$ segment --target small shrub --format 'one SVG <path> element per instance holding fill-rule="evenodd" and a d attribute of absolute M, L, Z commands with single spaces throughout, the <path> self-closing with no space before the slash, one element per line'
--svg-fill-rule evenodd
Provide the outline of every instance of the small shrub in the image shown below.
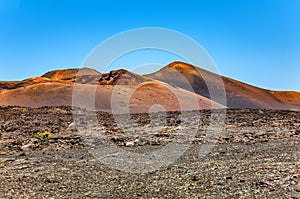
<path fill-rule="evenodd" d="M 27 113 L 27 109 L 26 108 L 22 108 L 24 109 L 21 109 L 21 113 Z"/>
<path fill-rule="evenodd" d="M 38 139 L 50 139 L 51 137 L 51 133 L 48 131 L 44 129 L 43 129 L 39 132 L 34 134 L 34 137 Z"/>

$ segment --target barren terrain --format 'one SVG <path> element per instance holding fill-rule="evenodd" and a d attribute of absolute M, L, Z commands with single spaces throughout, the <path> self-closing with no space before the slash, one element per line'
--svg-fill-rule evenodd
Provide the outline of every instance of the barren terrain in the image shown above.
<path fill-rule="evenodd" d="M 213 114 L 211 110 L 160 113 L 131 115 L 131 120 L 135 123 L 128 128 L 120 126 L 115 117 L 109 113 L 97 112 L 97 125 L 91 127 L 96 132 L 101 131 L 105 136 L 82 134 L 72 123 L 76 117 L 70 107 L 52 107 L 34 108 L 6 107 L 0 109 L 0 130 L 1 134 L 0 147 L 0 198 L 152 198 L 300 198 L 300 119 L 299 112 L 274 110 L 251 110 L 247 109 L 225 110 L 219 110 Z M 177 142 L 175 136 L 182 131 L 186 137 L 192 129 L 197 132 L 195 136 L 188 137 L 189 148 L 183 155 L 170 165 L 150 172 L 136 173 L 127 172 L 112 168 L 100 161 L 89 153 L 90 149 L 101 145 L 102 141 L 108 141 L 112 145 L 131 152 L 142 154 L 157 150 L 173 141 Z M 209 127 L 214 124 L 225 113 L 221 132 L 214 137 L 215 145 L 213 149 L 203 157 L 199 157 L 199 152 L 207 140 L 206 136 L 213 133 Z M 43 128 L 51 133 L 51 138 L 34 138 L 36 133 Z M 186 116 L 181 118 L 182 113 Z"/>

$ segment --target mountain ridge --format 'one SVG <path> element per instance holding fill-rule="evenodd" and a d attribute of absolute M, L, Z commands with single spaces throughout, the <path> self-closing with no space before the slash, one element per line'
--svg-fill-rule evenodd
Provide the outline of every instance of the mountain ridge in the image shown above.
<path fill-rule="evenodd" d="M 188 103 L 193 98 L 198 98 L 200 105 L 194 109 L 209 108 L 208 103 L 218 108 L 243 108 L 266 109 L 286 109 L 300 110 L 300 93 L 295 91 L 274 91 L 261 88 L 235 80 L 183 62 L 176 61 L 171 63 L 157 71 L 146 75 L 140 75 L 124 69 L 114 70 L 102 74 L 94 69 L 88 68 L 75 68 L 49 71 L 41 76 L 27 79 L 22 81 L 8 82 L 0 82 L 0 106 L 14 105 L 25 106 L 47 105 L 51 106 L 62 105 L 72 105 L 72 88 L 78 86 L 87 89 L 95 89 L 102 93 L 105 103 L 109 104 L 112 95 L 116 87 L 122 87 L 123 90 L 136 88 L 139 94 L 133 96 L 138 96 L 140 102 L 136 99 L 132 99 L 140 110 L 147 111 L 143 106 L 150 108 L 151 104 L 158 101 L 154 99 L 149 100 L 148 97 L 153 96 L 152 98 L 161 98 L 160 103 L 164 104 L 169 107 L 168 110 L 173 110 L 180 109 L 174 100 L 173 92 L 188 95 L 184 103 Z M 129 94 L 119 95 L 120 101 Z M 174 102 L 174 106 L 164 101 Z M 107 106 L 103 108 L 109 110 L 111 106 Z M 152 92 L 161 93 L 162 97 L 158 95 Z M 96 97 L 101 98 L 101 94 Z M 162 90 L 157 89 L 159 86 Z M 99 107 L 103 106 L 98 103 Z"/>

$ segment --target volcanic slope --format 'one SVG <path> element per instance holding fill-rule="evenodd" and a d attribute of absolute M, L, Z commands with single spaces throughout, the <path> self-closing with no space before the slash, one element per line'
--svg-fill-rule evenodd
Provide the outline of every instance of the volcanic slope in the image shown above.
<path fill-rule="evenodd" d="M 222 76 L 183 62 L 174 62 L 154 73 L 146 75 L 144 76 L 171 84 L 191 91 L 220 103 L 230 108 L 239 108 L 284 109 L 293 109 L 300 110 L 300 92 L 277 91 L 273 91 L 260 88 L 226 77 Z"/>
<path fill-rule="evenodd" d="M 40 77 L 34 78 L 34 84 L 12 89 L 2 90 L 0 94 L 0 106 L 6 106 L 11 105 L 18 106 L 31 107 L 73 105 L 85 108 L 93 108 L 94 105 L 97 110 L 109 112 L 122 113 L 133 113 L 153 111 L 159 111 L 194 110 L 216 108 L 226 108 L 224 106 L 211 100 L 181 88 L 172 86 L 166 83 L 155 80 L 121 69 L 122 70 L 111 71 L 110 73 L 101 75 L 97 80 L 98 85 L 74 81 L 74 77 L 75 72 L 70 75 L 55 75 L 62 72 L 52 72 Z M 100 74 L 92 74 L 97 77 Z M 27 82 L 32 80 L 28 79 Z M 36 81 L 40 79 L 42 81 Z"/>

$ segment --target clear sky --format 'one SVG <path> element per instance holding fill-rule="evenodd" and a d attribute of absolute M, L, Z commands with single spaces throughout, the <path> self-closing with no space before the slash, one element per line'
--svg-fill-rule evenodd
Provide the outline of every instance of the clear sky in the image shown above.
<path fill-rule="evenodd" d="M 183 1 L 165 0 L 131 0 L 122 1 L 112 0 L 85 1 L 43 0 L 0 0 L 0 63 L 1 71 L 0 80 L 16 80 L 40 75 L 50 70 L 74 67 L 79 67 L 91 50 L 101 42 L 113 35 L 129 29 L 145 27 L 159 27 L 172 29 L 187 35 L 195 40 L 204 47 L 216 64 L 221 74 L 248 83 L 268 89 L 283 90 L 300 90 L 300 0 L 197 0 L 193 1 L 187 0 Z M 146 61 L 153 57 L 153 62 L 159 62 L 165 64 L 176 60 L 176 57 L 164 54 L 150 53 Z M 124 59 L 129 63 L 121 63 L 126 65 L 135 64 L 133 59 Z"/>

